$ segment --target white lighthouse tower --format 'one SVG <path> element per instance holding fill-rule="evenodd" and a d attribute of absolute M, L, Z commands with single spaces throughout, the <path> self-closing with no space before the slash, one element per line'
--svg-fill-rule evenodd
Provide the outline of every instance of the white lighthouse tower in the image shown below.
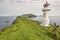
<path fill-rule="evenodd" d="M 46 0 L 46 3 L 42 6 L 44 7 L 42 11 L 43 11 L 43 17 L 41 23 L 42 26 L 47 26 L 45 27 L 49 26 L 49 20 L 50 20 L 47 14 L 48 11 L 50 11 L 49 7 L 48 7 L 49 5 Z"/>

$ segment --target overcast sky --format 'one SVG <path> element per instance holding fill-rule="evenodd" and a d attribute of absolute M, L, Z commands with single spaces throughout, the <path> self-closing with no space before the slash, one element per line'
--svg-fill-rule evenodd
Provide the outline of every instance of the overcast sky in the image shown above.
<path fill-rule="evenodd" d="M 10 15 L 17 15 L 26 14 L 33 13 L 31 14 L 41 15 L 43 12 L 42 13 L 43 5 L 44 4 L 46 0 L 0 0 L 0 15 L 7 15 L 5 16 Z M 51 11 L 47 13 L 49 14 L 47 15 L 53 15 L 51 16 L 58 15 L 60 16 L 60 0 L 47 0 L 50 5 L 50 7 Z"/>

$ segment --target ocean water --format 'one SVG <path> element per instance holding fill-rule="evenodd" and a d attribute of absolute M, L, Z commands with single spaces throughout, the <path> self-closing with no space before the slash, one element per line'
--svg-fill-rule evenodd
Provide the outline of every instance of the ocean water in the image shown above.
<path fill-rule="evenodd" d="M 0 16 L 0 29 L 4 28 L 11 25 L 16 18 L 16 16 Z"/>
<path fill-rule="evenodd" d="M 60 25 L 60 16 L 49 16 L 50 21 L 50 25 L 51 24 L 57 23 L 55 24 Z M 35 18 L 30 18 L 31 20 L 40 21 L 40 23 L 43 16 L 41 15 L 42 16 L 38 16 Z"/>
<path fill-rule="evenodd" d="M 57 23 L 55 24 L 60 25 L 60 16 L 52 16 L 48 17 L 50 18 L 50 24 L 52 24 Z"/>
<path fill-rule="evenodd" d="M 50 21 L 50 25 L 51 24 L 57 23 L 55 24 L 60 25 L 60 16 L 49 16 Z"/>

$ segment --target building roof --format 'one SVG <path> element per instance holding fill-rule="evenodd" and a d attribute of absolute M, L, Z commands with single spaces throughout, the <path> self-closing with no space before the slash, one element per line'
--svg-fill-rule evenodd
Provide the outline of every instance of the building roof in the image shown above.
<path fill-rule="evenodd" d="M 47 7 L 49 6 L 49 4 L 46 0 L 46 3 L 42 6 Z"/>

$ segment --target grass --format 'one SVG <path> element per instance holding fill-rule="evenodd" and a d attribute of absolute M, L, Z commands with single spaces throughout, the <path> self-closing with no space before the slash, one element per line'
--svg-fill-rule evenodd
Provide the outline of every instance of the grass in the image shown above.
<path fill-rule="evenodd" d="M 38 22 L 31 20 L 28 19 L 23 17 L 17 17 L 16 19 L 11 26 L 8 27 L 1 30 L 0 33 L 0 40 L 55 40 L 55 36 L 50 32 L 54 29 L 52 24 L 51 27 L 47 27 L 47 28 L 40 25 L 39 26 L 39 22 Z M 59 38 L 57 39 L 59 40 Z M 48 31 L 48 29 L 49 29 L 49 30 Z"/>

